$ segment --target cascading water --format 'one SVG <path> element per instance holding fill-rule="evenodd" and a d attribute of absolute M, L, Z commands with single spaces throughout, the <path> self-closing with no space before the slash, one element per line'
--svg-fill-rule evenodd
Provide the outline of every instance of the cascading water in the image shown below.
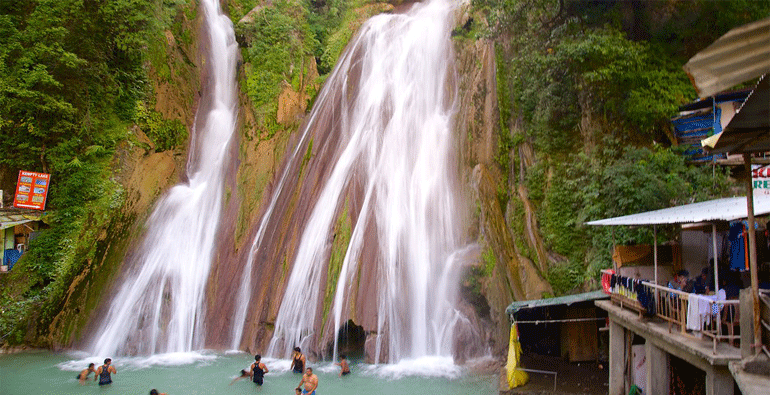
<path fill-rule="evenodd" d="M 337 284 L 333 307 L 334 327 L 338 329 L 349 312 L 350 291 L 367 245 L 365 239 L 375 239 L 377 252 L 373 261 L 364 264 L 376 266 L 377 286 L 368 297 L 377 299 L 377 361 L 394 361 L 431 355 L 450 356 L 453 326 L 461 316 L 454 308 L 458 269 L 455 254 L 462 249 L 462 210 L 457 198 L 455 139 L 452 128 L 456 92 L 450 34 L 453 5 L 443 0 L 435 0 L 425 4 L 417 4 L 406 14 L 383 14 L 369 20 L 342 56 L 315 105 L 300 141 L 300 146 L 325 111 L 337 114 L 332 126 L 336 131 L 334 161 L 302 232 L 291 272 L 277 317 L 268 355 L 287 356 L 294 345 L 308 346 L 320 342 L 323 279 L 326 273 L 335 222 L 342 211 L 348 188 L 359 188 L 360 204 Z M 264 217 L 252 250 L 258 249 L 266 221 Z M 283 176 L 275 190 L 273 200 L 283 191 Z M 271 205 L 265 216 L 273 215 Z"/>
<path fill-rule="evenodd" d="M 237 114 L 236 76 L 237 48 L 231 21 L 221 12 L 218 0 L 203 0 L 202 7 L 210 42 L 208 46 L 211 61 L 207 62 L 210 81 L 198 113 L 187 168 L 189 181 L 175 186 L 160 200 L 146 225 L 147 232 L 140 249 L 132 260 L 126 263 L 129 269 L 119 290 L 111 301 L 111 306 L 97 333 L 98 337 L 90 349 L 95 355 L 108 356 L 119 354 L 144 354 L 191 351 L 203 347 L 204 290 L 214 255 L 216 233 L 222 208 L 224 170 L 228 162 L 228 148 L 235 129 Z"/>

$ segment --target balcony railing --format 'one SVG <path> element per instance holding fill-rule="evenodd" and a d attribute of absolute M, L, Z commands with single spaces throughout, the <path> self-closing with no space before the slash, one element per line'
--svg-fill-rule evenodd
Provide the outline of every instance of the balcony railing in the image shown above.
<path fill-rule="evenodd" d="M 602 282 L 605 292 L 610 294 L 612 301 L 623 307 L 638 311 L 640 316 L 656 316 L 668 323 L 669 332 L 676 330 L 680 331 L 683 335 L 699 338 L 711 338 L 713 342 L 713 350 L 716 354 L 717 343 L 726 342 L 733 346 L 740 337 L 736 332 L 735 328 L 739 326 L 739 300 L 719 300 L 716 295 L 699 295 L 681 291 L 642 280 L 619 276 L 608 270 L 603 270 L 602 275 Z"/>
<path fill-rule="evenodd" d="M 767 343 L 767 339 L 770 339 L 770 318 L 760 316 L 760 320 L 762 333 L 762 341 L 760 341 L 762 350 L 769 358 L 770 356 L 770 348 Z M 766 311 L 770 310 L 770 290 L 760 290 L 759 295 L 761 310 Z"/>

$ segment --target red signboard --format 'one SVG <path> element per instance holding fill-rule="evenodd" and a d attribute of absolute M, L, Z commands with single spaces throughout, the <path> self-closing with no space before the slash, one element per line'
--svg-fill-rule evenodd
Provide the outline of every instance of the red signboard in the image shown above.
<path fill-rule="evenodd" d="M 21 208 L 26 208 L 44 210 L 48 189 L 50 182 L 50 174 L 25 171 L 21 170 L 19 174 L 14 202 L 14 207 Z"/>

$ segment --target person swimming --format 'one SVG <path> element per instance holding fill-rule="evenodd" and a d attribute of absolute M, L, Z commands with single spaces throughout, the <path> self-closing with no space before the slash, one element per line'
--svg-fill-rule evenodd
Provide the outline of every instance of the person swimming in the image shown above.
<path fill-rule="evenodd" d="M 346 358 L 346 355 L 342 354 L 340 356 L 340 361 L 339 363 L 335 363 L 335 365 L 342 367 L 341 368 L 339 375 L 340 376 L 347 375 L 351 373 L 348 362 Z"/>
<path fill-rule="evenodd" d="M 96 371 L 94 367 L 95 365 L 94 363 L 90 363 L 87 368 L 83 370 L 78 374 L 76 378 L 78 379 L 81 385 L 83 385 L 88 376 L 91 372 L 94 372 L 96 377 Z"/>
<path fill-rule="evenodd" d="M 244 378 L 251 377 L 251 373 L 249 370 L 243 369 L 240 372 L 240 376 L 233 379 L 230 384 L 231 385 L 235 382 L 239 380 Z"/>

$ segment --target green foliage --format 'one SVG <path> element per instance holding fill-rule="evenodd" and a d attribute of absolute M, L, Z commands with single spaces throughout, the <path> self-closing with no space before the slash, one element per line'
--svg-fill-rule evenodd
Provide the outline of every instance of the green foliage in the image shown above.
<path fill-rule="evenodd" d="M 137 108 L 144 108 L 141 102 L 148 92 L 145 67 L 147 43 L 163 41 L 163 30 L 168 29 L 180 7 L 193 3 L 183 0 L 11 0 L 0 2 L 0 150 L 4 153 L 0 158 L 1 174 L 14 174 L 20 169 L 48 172 L 53 176 L 47 205 L 49 229 L 42 230 L 7 279 L 14 291 L 1 294 L 3 308 L 0 314 L 0 332 L 6 342 L 22 342 L 31 320 L 35 320 L 38 333 L 29 334 L 29 340 L 46 333 L 53 318 L 60 310 L 71 282 L 96 255 L 96 246 L 101 234 L 123 206 L 125 198 L 123 191 L 112 179 L 111 165 L 116 146 L 126 139 L 128 126 L 135 120 Z M 178 124 L 160 119 L 152 112 L 144 112 L 140 121 L 152 127 L 161 146 L 174 144 L 178 139 Z"/>
<path fill-rule="evenodd" d="M 155 151 L 158 152 L 173 149 L 183 144 L 187 140 L 188 134 L 186 126 L 178 119 L 167 119 L 160 113 L 156 111 L 147 109 L 143 102 L 138 102 L 136 111 L 137 117 L 137 124 L 155 144 Z"/>
<path fill-rule="evenodd" d="M 497 260 L 492 249 L 487 247 L 482 254 L 482 260 L 484 263 L 483 272 L 484 276 L 488 277 L 492 275 L 497 262 Z"/>
<path fill-rule="evenodd" d="M 339 29 L 331 34 L 328 38 L 327 46 L 325 48 L 321 57 L 321 61 L 319 65 L 319 72 L 323 71 L 323 72 L 327 73 L 331 71 L 353 35 L 353 31 L 349 29 Z"/>
<path fill-rule="evenodd" d="M 591 30 L 584 34 L 571 36 L 556 48 L 555 53 L 559 63 L 566 65 L 575 80 L 578 89 L 590 98 L 588 104 L 608 118 L 622 122 L 627 130 L 650 135 L 656 127 L 660 129 L 668 123 L 668 118 L 677 111 L 678 106 L 687 102 L 695 93 L 687 77 L 681 70 L 681 66 L 671 59 L 662 56 L 662 51 L 645 42 L 636 42 L 629 40 L 619 31 L 609 28 Z"/>
<path fill-rule="evenodd" d="M 346 20 L 351 18 L 351 3 L 346 0 L 324 0 L 322 1 L 310 1 L 308 7 L 310 11 L 308 19 L 310 28 L 314 35 L 317 45 L 313 50 L 314 55 L 319 61 L 318 69 L 320 74 L 327 74 L 332 70 L 342 52 L 352 36 L 353 32 L 347 25 Z"/>
<path fill-rule="evenodd" d="M 319 46 L 307 22 L 308 11 L 301 4 L 282 0 L 260 9 L 249 22 L 239 23 L 236 27 L 236 34 L 244 39 L 246 48 L 243 52 L 244 60 L 247 64 L 245 68 L 246 76 L 245 90 L 261 117 L 269 139 L 279 128 L 276 122 L 277 98 L 282 91 L 284 82 L 298 81 L 303 72 L 306 59 L 312 55 L 312 48 Z"/>
<path fill-rule="evenodd" d="M 341 212 L 340 212 L 335 225 L 334 234 L 334 238 L 332 242 L 331 254 L 327 271 L 327 281 L 324 290 L 323 314 L 322 321 L 322 328 L 328 318 L 328 313 L 332 311 L 331 306 L 336 289 L 343 264 L 347 253 L 347 249 L 350 243 L 352 232 L 352 228 L 351 221 L 348 210 L 348 201 Z"/>
<path fill-rule="evenodd" d="M 551 285 L 555 296 L 564 295 L 570 293 L 586 281 L 586 272 L 581 261 L 567 261 L 553 264 L 549 267 L 546 275 L 546 279 Z"/>
<path fill-rule="evenodd" d="M 487 35 L 496 41 L 497 79 L 501 134 L 505 136 L 515 122 L 516 131 L 509 141 L 499 140 L 500 152 L 496 158 L 501 165 L 505 162 L 502 149 L 510 149 L 521 143 L 532 144 L 536 153 L 536 161 L 526 169 L 524 182 L 536 211 L 542 237 L 548 249 L 564 259 L 551 264 L 545 274 L 557 294 L 573 291 L 577 287 L 591 282 L 600 269 L 609 266 L 609 252 L 614 239 L 609 228 L 583 226 L 586 221 L 700 201 L 727 194 L 730 186 L 726 171 L 688 165 L 679 150 L 669 142 L 670 117 L 676 114 L 678 106 L 694 99 L 696 95 L 681 66 L 693 55 L 731 28 L 770 15 L 770 3 L 739 0 L 732 2 L 691 1 L 651 2 L 552 0 L 473 0 L 474 8 L 486 16 Z M 652 229 L 615 228 L 614 243 L 652 243 Z M 663 238 L 672 235 L 674 229 L 660 229 Z M 511 215 L 522 216 L 521 210 L 514 203 Z"/>
<path fill-rule="evenodd" d="M 583 268 L 582 273 L 587 271 L 595 274 L 610 263 L 608 254 L 613 244 L 652 244 L 652 230 L 645 227 L 635 228 L 619 227 L 613 230 L 603 227 L 587 227 L 582 223 L 593 220 L 629 214 L 696 202 L 728 194 L 731 184 L 726 170 L 721 170 L 712 174 L 712 168 L 687 165 L 681 150 L 656 146 L 650 148 L 606 148 L 603 158 L 591 158 L 584 154 L 574 154 L 567 162 L 551 163 L 550 177 L 545 177 L 544 162 L 528 170 L 527 179 L 531 197 L 543 198 L 534 202 L 539 206 L 538 217 L 544 239 L 549 249 L 568 258 L 570 263 L 550 269 L 548 276 L 563 285 L 590 279 L 576 276 L 576 266 L 585 262 L 590 263 L 590 269 Z M 661 239 L 673 237 L 673 229 L 662 228 Z"/>
<path fill-rule="evenodd" d="M 24 324 L 29 318 L 31 312 L 40 305 L 40 296 L 35 296 L 19 300 L 11 297 L 6 294 L 0 295 L 0 342 L 4 342 L 10 344 L 21 344 L 24 340 L 25 332 Z"/>

